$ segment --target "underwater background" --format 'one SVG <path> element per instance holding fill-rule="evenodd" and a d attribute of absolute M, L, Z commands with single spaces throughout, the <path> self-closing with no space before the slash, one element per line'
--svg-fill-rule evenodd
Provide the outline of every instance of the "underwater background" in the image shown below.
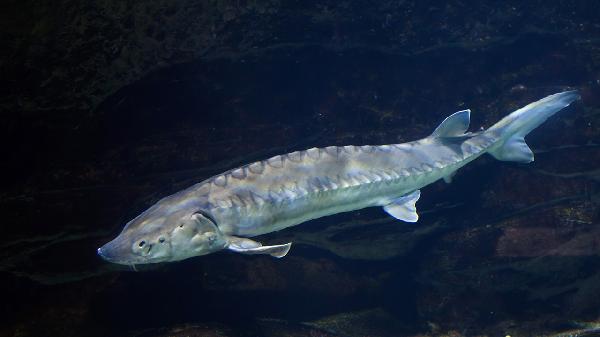
<path fill-rule="evenodd" d="M 9 0 L 0 5 L 0 94 L 2 161 L 0 204 L 2 239 L 0 243 L 0 336 L 568 336 L 593 336 L 600 324 L 600 1 L 219 1 L 179 0 L 145 1 Z M 583 98 L 546 122 L 527 137 L 537 159 L 528 165 L 497 161 L 487 155 L 461 169 L 450 185 L 440 181 L 423 189 L 419 205 L 421 217 L 417 224 L 402 223 L 374 208 L 323 218 L 259 238 L 265 243 L 295 242 L 286 258 L 219 253 L 163 265 L 139 266 L 138 271 L 104 262 L 96 254 L 96 249 L 119 233 L 124 224 L 159 199 L 226 170 L 269 156 L 317 146 L 403 143 L 426 136 L 451 112 L 472 108 L 471 130 L 487 127 L 515 109 L 547 95 L 569 89 L 579 89 Z"/>

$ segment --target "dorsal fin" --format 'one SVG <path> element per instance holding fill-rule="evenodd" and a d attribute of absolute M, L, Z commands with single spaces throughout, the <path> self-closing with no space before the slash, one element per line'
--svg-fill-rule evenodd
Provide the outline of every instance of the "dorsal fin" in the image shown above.
<path fill-rule="evenodd" d="M 450 137 L 461 136 L 466 132 L 469 127 L 470 119 L 470 109 L 459 111 L 447 117 L 434 131 L 431 135 L 431 137 Z"/>

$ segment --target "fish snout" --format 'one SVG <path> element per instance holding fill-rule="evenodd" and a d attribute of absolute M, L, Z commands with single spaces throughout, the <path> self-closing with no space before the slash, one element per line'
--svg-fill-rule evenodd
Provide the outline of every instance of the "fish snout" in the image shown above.
<path fill-rule="evenodd" d="M 97 249 L 97 254 L 102 258 L 105 260 L 109 260 L 107 253 L 106 254 L 107 250 L 104 247 L 104 246 L 101 247 Z"/>
<path fill-rule="evenodd" d="M 111 256 L 110 250 L 107 246 L 109 245 L 107 244 L 97 249 L 97 254 L 103 259 L 107 261 L 111 262 L 115 259 Z"/>
<path fill-rule="evenodd" d="M 124 260 L 125 260 L 128 255 L 125 246 L 119 242 L 118 243 L 116 238 L 115 240 L 109 242 L 97 249 L 97 254 L 103 259 L 109 262 L 115 263 L 119 263 Z"/>

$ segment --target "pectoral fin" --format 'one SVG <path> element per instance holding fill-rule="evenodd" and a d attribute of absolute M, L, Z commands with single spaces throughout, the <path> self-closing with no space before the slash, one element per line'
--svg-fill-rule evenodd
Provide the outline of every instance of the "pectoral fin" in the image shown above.
<path fill-rule="evenodd" d="M 403 196 L 395 200 L 391 203 L 385 206 L 384 205 L 384 210 L 389 214 L 397 219 L 407 222 L 417 222 L 419 217 L 416 208 L 416 203 L 420 196 L 420 192 L 421 191 L 417 190 L 409 194 Z"/>
<path fill-rule="evenodd" d="M 289 243 L 280 245 L 264 246 L 260 243 L 246 238 L 241 238 L 232 236 L 228 236 L 227 238 L 229 242 L 227 248 L 232 251 L 245 254 L 268 254 L 274 257 L 280 258 L 285 256 L 289 251 L 291 247 L 292 243 Z"/>

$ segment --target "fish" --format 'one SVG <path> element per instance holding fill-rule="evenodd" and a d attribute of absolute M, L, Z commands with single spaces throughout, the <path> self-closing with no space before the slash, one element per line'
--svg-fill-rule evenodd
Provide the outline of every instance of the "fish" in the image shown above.
<path fill-rule="evenodd" d="M 574 329 L 550 335 L 549 337 L 575 337 L 594 336 L 598 336 L 600 333 L 600 322 L 587 322 L 575 321 L 570 324 L 574 326 Z"/>
<path fill-rule="evenodd" d="M 380 207 L 391 216 L 403 222 L 413 223 L 419 220 L 416 204 L 424 187 L 441 179 L 449 183 L 457 170 L 484 154 L 488 154 L 501 161 L 528 163 L 534 161 L 534 155 L 523 138 L 551 116 L 580 98 L 576 90 L 557 93 L 529 104 L 511 113 L 486 130 L 468 132 L 471 110 L 461 110 L 449 116 L 427 137 L 403 144 L 332 146 L 308 149 L 275 156 L 226 171 L 162 199 L 126 224 L 120 234 L 97 250 L 98 255 L 109 262 L 133 266 L 143 264 L 178 261 L 223 250 L 246 254 L 267 254 L 277 258 L 285 256 L 290 250 L 292 242 L 267 246 L 250 238 L 301 224 L 320 217 L 372 207 Z"/>

